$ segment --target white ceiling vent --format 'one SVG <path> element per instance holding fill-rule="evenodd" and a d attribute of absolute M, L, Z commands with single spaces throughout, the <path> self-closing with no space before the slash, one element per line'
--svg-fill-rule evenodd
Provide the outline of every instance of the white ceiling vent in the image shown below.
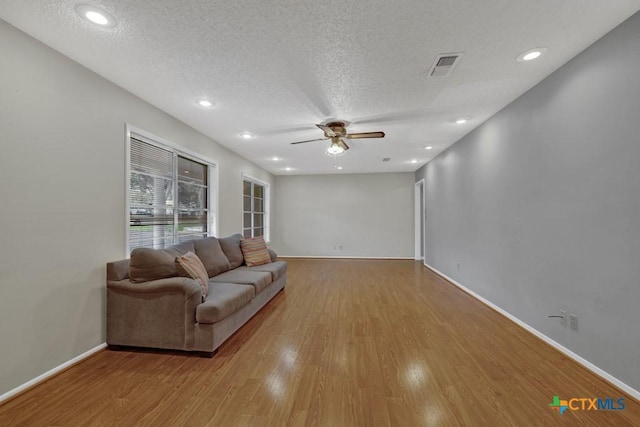
<path fill-rule="evenodd" d="M 428 77 L 446 77 L 450 75 L 458 63 L 463 53 L 447 53 L 438 55 L 435 60 L 428 72 Z"/>

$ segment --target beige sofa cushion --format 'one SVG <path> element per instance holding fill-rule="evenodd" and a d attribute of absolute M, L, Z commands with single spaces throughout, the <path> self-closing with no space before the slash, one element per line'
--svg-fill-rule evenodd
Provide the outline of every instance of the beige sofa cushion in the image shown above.
<path fill-rule="evenodd" d="M 160 279 L 170 277 L 178 276 L 175 261 L 176 257 L 183 255 L 190 251 L 194 251 L 194 244 L 190 241 L 182 244 L 159 250 L 148 248 L 136 248 L 131 253 L 129 264 L 129 277 L 131 281 L 136 283 Z"/>
<path fill-rule="evenodd" d="M 243 238 L 241 234 L 237 234 L 224 238 L 218 239 L 221 247 L 224 253 L 228 259 L 230 264 L 231 269 L 236 268 L 244 264 L 244 257 L 242 251 L 240 247 L 240 242 Z"/>
<path fill-rule="evenodd" d="M 235 269 L 230 271 L 220 274 L 210 279 L 210 282 L 227 283 L 232 283 L 252 285 L 255 289 L 256 294 L 258 293 L 268 286 L 272 281 L 272 277 L 270 273 L 255 271 L 248 271 L 239 269 Z"/>
<path fill-rule="evenodd" d="M 223 251 L 217 238 L 213 237 L 209 237 L 207 238 L 193 241 L 196 255 L 200 258 L 208 273 L 209 277 L 212 277 L 223 272 L 227 271 L 231 268 L 229 261 Z"/>
<path fill-rule="evenodd" d="M 196 322 L 201 323 L 212 324 L 224 319 L 249 303 L 255 295 L 255 290 L 253 286 L 247 285 L 228 283 L 212 283 L 209 284 L 209 296 L 203 303 L 198 305 L 196 309 Z"/>

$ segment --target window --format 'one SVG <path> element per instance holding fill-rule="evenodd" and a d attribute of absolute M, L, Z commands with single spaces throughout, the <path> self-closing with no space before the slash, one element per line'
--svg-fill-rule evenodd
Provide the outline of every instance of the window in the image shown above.
<path fill-rule="evenodd" d="M 245 238 L 263 236 L 266 241 L 269 241 L 268 225 L 269 221 L 268 214 L 268 184 L 250 178 L 244 177 L 243 184 L 243 233 Z"/>
<path fill-rule="evenodd" d="M 128 247 L 129 251 L 139 247 L 162 248 L 187 240 L 205 237 L 215 233 L 215 217 L 211 208 L 211 172 L 215 165 L 172 147 L 132 133 L 129 140 L 128 212 Z"/>

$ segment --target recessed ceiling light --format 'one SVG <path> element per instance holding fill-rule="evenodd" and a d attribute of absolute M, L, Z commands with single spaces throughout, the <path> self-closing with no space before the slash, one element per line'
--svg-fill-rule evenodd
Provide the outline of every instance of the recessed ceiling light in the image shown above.
<path fill-rule="evenodd" d="M 197 104 L 203 107 L 208 108 L 213 106 L 214 105 L 213 102 L 207 99 L 199 99 L 197 102 Z"/>
<path fill-rule="evenodd" d="M 409 162 L 413 164 L 419 163 L 418 162 L 418 160 L 417 159 L 413 159 Z"/>
<path fill-rule="evenodd" d="M 290 167 L 286 167 L 285 169 L 286 171 L 290 171 L 293 169 Z"/>
<path fill-rule="evenodd" d="M 245 131 L 240 134 L 240 136 L 241 138 L 246 140 L 254 138 L 254 135 L 252 133 Z"/>
<path fill-rule="evenodd" d="M 463 124 L 469 121 L 469 117 L 460 117 L 456 119 L 453 121 L 457 124 Z"/>
<path fill-rule="evenodd" d="M 434 147 L 430 146 L 425 146 L 424 149 L 429 150 L 430 150 Z"/>
<path fill-rule="evenodd" d="M 539 47 L 537 48 L 531 49 L 524 52 L 517 57 L 517 61 L 521 62 L 525 62 L 533 60 L 538 58 L 547 52 L 548 48 Z"/>
<path fill-rule="evenodd" d="M 344 168 L 341 166 L 337 165 L 333 166 L 338 170 L 342 170 Z"/>
<path fill-rule="evenodd" d="M 276 156 L 275 156 L 271 158 L 271 160 L 276 161 L 278 161 L 282 159 Z"/>
<path fill-rule="evenodd" d="M 85 17 L 89 20 L 99 25 L 103 26 L 108 24 L 109 20 L 102 14 L 98 12 L 93 11 L 89 11 L 85 13 Z"/>
<path fill-rule="evenodd" d="M 76 6 L 75 10 L 80 16 L 94 24 L 107 28 L 112 28 L 116 26 L 116 21 L 114 17 L 110 14 L 104 10 L 95 6 L 85 4 L 81 4 Z"/>

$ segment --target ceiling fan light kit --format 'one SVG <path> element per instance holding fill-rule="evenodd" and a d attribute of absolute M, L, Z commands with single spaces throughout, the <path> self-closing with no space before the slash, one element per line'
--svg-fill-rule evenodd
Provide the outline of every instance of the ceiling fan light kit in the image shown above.
<path fill-rule="evenodd" d="M 331 156 L 337 156 L 343 154 L 346 150 L 338 144 L 332 142 L 331 146 L 327 148 L 326 152 Z"/>

